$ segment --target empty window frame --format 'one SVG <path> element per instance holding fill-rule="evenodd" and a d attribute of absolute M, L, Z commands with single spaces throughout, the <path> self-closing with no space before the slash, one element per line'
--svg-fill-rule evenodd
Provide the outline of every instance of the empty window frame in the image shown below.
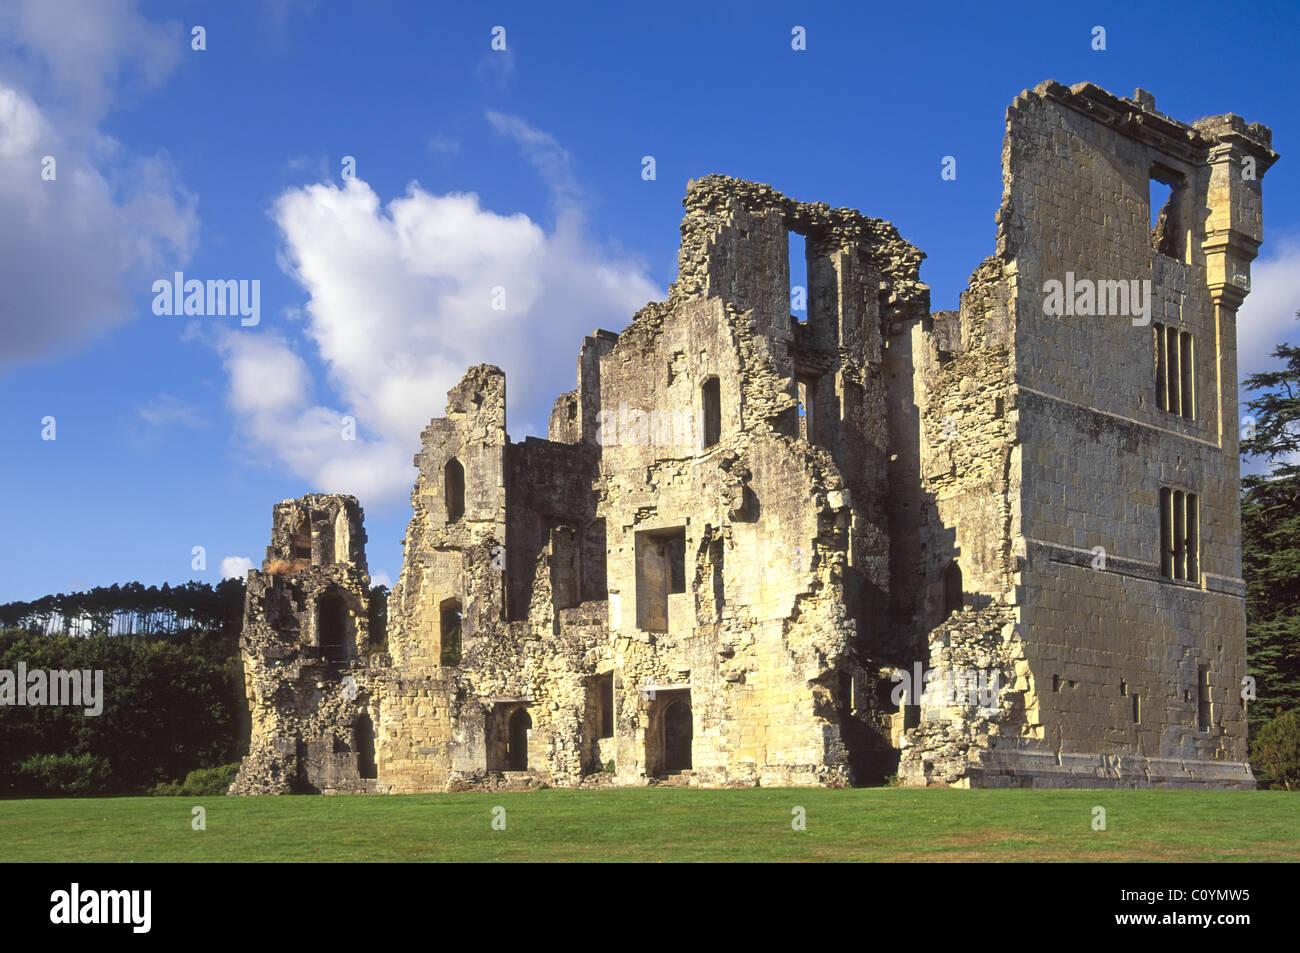
<path fill-rule="evenodd" d="M 703 426 L 703 445 L 706 450 L 720 442 L 721 428 L 720 385 L 719 377 L 710 377 L 703 382 L 701 389 Z"/>
<path fill-rule="evenodd" d="M 445 464 L 444 475 L 445 502 L 448 523 L 455 523 L 463 517 L 465 509 L 465 475 L 463 465 L 453 457 Z"/>
<path fill-rule="evenodd" d="M 1191 333 L 1158 323 L 1154 325 L 1156 340 L 1156 366 L 1157 406 L 1161 409 L 1188 419 L 1195 419 L 1196 396 L 1195 392 L 1194 349 Z"/>
<path fill-rule="evenodd" d="M 441 603 L 439 609 L 440 633 L 440 664 L 444 666 L 455 666 L 460 664 L 462 657 L 462 627 L 463 617 L 461 603 L 455 599 L 448 599 Z"/>
<path fill-rule="evenodd" d="M 1197 721 L 1198 731 L 1209 731 L 1212 725 L 1213 709 L 1209 679 L 1209 672 L 1207 666 L 1198 666 L 1198 702 Z"/>
<path fill-rule="evenodd" d="M 1184 180 L 1181 174 L 1170 169 L 1157 166 L 1150 171 L 1148 185 L 1148 205 L 1150 232 L 1149 243 L 1153 251 L 1179 261 L 1185 260 L 1186 251 L 1180 211 Z"/>
<path fill-rule="evenodd" d="M 673 529 L 637 532 L 635 545 L 638 627 L 643 630 L 665 632 L 669 630 L 668 608 L 669 595 L 686 592 L 686 549 L 684 528 Z"/>
<path fill-rule="evenodd" d="M 1197 495 L 1165 486 L 1160 493 L 1161 576 L 1171 579 L 1199 583 L 1199 503 Z"/>

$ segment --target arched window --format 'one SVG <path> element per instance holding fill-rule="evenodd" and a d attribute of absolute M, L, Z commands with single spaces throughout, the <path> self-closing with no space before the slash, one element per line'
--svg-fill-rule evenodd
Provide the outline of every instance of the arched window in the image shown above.
<path fill-rule="evenodd" d="M 457 599 L 447 599 L 440 604 L 440 664 L 446 666 L 459 665 L 462 657 L 462 605 Z"/>
<path fill-rule="evenodd" d="M 359 775 L 362 779 L 377 779 L 377 766 L 375 756 L 374 731 L 372 722 L 368 714 L 363 712 L 356 721 L 354 728 L 354 748 L 358 755 L 358 763 Z"/>
<path fill-rule="evenodd" d="M 704 381 L 701 389 L 703 409 L 703 444 L 706 449 L 718 443 L 720 439 L 721 429 L 720 385 L 718 377 L 710 377 Z"/>
<path fill-rule="evenodd" d="M 444 477 L 445 497 L 448 523 L 453 523 L 458 521 L 463 517 L 465 509 L 465 478 L 463 466 L 453 457 L 446 465 L 444 469 Z"/>

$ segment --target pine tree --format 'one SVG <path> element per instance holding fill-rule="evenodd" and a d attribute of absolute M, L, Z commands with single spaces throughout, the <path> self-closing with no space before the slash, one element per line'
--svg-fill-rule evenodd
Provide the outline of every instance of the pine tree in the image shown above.
<path fill-rule="evenodd" d="M 1280 344 L 1272 355 L 1284 363 L 1283 369 L 1252 374 L 1243 387 L 1260 395 L 1245 403 L 1252 417 L 1243 423 L 1242 455 L 1263 459 L 1271 466 L 1267 473 L 1243 477 L 1242 514 L 1243 573 L 1246 583 L 1248 671 L 1256 680 L 1257 700 L 1247 707 L 1250 734 L 1256 737 L 1265 721 L 1280 713 L 1300 708 L 1300 347 Z"/>

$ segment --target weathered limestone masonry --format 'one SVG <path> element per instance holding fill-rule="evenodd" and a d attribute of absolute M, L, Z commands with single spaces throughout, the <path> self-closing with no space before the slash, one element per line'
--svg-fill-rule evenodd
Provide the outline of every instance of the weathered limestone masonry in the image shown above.
<path fill-rule="evenodd" d="M 369 590 L 362 511 L 354 497 L 314 494 L 275 505 L 271 541 L 261 571 L 249 571 L 241 646 L 252 727 L 250 750 L 230 791 L 239 795 L 328 789 L 369 790 L 365 777 L 373 778 L 373 733 L 368 731 L 370 692 L 366 675 L 369 653 Z"/>
<path fill-rule="evenodd" d="M 1245 672 L 1244 586 L 1241 578 L 1235 319 L 1262 236 L 1260 179 L 1276 159 L 1269 129 L 1227 114 L 1184 125 L 1158 113 L 1150 93 L 1123 100 L 1087 83 L 1068 88 L 1050 81 L 1020 95 L 1008 110 L 997 253 L 977 269 L 952 334 L 913 335 L 921 432 L 922 483 L 938 507 L 934 533 L 959 563 L 964 612 L 929 632 L 932 662 L 940 676 L 960 656 L 979 656 L 960 664 L 1003 666 L 1002 701 L 959 731 L 943 705 L 923 705 L 921 726 L 907 733 L 899 776 L 911 784 L 1252 787 L 1240 686 Z M 1171 189 L 1153 230 L 1149 203 L 1154 181 Z M 1051 302 L 1049 281 L 1096 283 Z M 1149 278 L 1148 314 L 1130 299 Z M 1123 281 L 1130 293 L 1127 309 L 1112 283 Z"/>
<path fill-rule="evenodd" d="M 904 783 L 971 785 L 1252 785 L 1236 688 L 1245 658 L 1237 499 L 1234 318 L 1261 235 L 1259 177 L 1275 159 L 1268 130 L 1228 115 L 1186 126 L 1158 114 L 1150 97 L 1124 101 L 1094 87 L 1043 84 L 1009 109 L 997 253 L 978 267 L 957 312 L 930 312 L 919 252 L 890 224 L 847 209 L 797 202 L 766 186 L 712 175 L 687 186 L 678 277 L 664 302 L 647 304 L 620 335 L 599 329 L 582 342 L 575 389 L 555 401 L 548 439 L 509 440 L 504 372 L 485 364 L 470 369 L 423 434 L 401 575 L 389 599 L 385 652 L 372 648 L 361 514 L 354 498 L 316 495 L 276 505 L 267 563 L 250 576 L 243 648 L 253 720 L 253 745 L 232 793 L 299 791 L 407 792 L 529 785 L 841 785 L 879 781 L 896 769 Z M 1151 320 L 1073 307 L 1044 315 L 1046 281 L 1151 279 Z M 1149 178 L 1173 184 L 1172 200 L 1153 231 L 1147 205 Z M 808 287 L 791 289 L 790 233 L 804 236 Z M 958 685 L 951 697 L 914 690 L 934 678 Z M 791 315 L 791 290 L 806 294 L 806 321 Z"/>

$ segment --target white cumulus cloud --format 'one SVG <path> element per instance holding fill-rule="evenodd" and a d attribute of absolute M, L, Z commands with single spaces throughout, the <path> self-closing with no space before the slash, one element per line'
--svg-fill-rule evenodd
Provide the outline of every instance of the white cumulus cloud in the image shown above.
<path fill-rule="evenodd" d="M 232 578 L 245 579 L 249 570 L 255 567 L 252 560 L 242 556 L 227 556 L 222 559 L 220 568 L 223 580 Z"/>
<path fill-rule="evenodd" d="M 0 271 L 6 299 L 0 313 L 0 366 L 78 347 L 130 317 L 132 295 L 149 289 L 152 279 L 189 259 L 197 233 L 196 199 L 179 186 L 164 158 L 133 155 L 97 128 L 120 87 L 155 85 L 172 69 L 179 55 L 179 26 L 153 24 L 140 17 L 127 0 L 34 2 L 9 4 L 0 9 L 0 240 Z"/>
<path fill-rule="evenodd" d="M 309 297 L 293 337 L 278 337 L 264 330 L 226 329 L 218 344 L 230 379 L 230 402 L 242 420 L 253 454 L 269 453 L 319 491 L 355 493 L 368 505 L 406 500 L 412 482 L 411 459 L 428 419 L 444 414 L 447 394 L 471 364 L 492 363 L 507 371 L 513 439 L 528 429 L 543 434 L 553 397 L 573 386 L 576 355 L 583 336 L 599 326 L 621 329 L 636 309 L 660 294 L 639 263 L 607 255 L 585 233 L 566 154 L 553 140 L 518 120 L 496 116 L 492 125 L 519 142 L 550 184 L 562 211 L 550 231 L 527 216 L 487 210 L 475 193 L 433 194 L 416 183 L 385 205 L 366 182 L 355 177 L 342 185 L 314 184 L 285 191 L 274 204 L 273 215 L 283 239 L 282 262 Z M 348 417 L 356 419 L 355 439 L 346 439 Z"/>

